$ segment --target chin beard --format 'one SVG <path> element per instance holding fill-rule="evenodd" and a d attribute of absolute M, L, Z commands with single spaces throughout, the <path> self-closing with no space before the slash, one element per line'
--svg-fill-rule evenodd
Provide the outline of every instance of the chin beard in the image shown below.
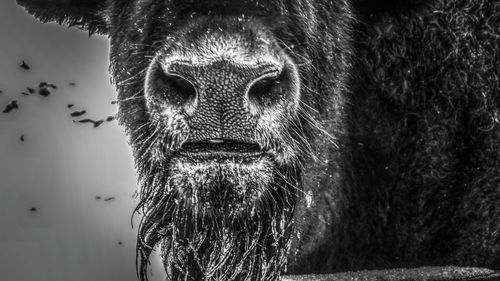
<path fill-rule="evenodd" d="M 273 281 L 278 279 L 285 266 L 295 204 L 298 200 L 299 180 L 298 169 L 290 167 L 279 167 L 267 157 L 234 161 L 236 159 L 194 159 L 182 157 L 172 157 L 165 168 L 159 167 L 149 169 L 149 173 L 141 175 L 141 200 L 136 210 L 142 210 L 144 215 L 139 226 L 137 250 L 138 273 L 140 280 L 147 280 L 147 269 L 150 255 L 156 245 L 160 244 L 163 261 L 167 274 L 167 280 L 212 281 L 240 281 L 245 280 Z"/>

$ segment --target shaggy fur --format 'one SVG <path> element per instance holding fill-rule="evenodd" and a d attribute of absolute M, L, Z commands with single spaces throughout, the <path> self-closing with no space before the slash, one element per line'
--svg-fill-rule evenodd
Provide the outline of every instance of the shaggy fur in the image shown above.
<path fill-rule="evenodd" d="M 499 162 L 499 109 L 500 3 L 493 1 L 458 1 L 436 1 L 426 14 L 411 18 L 386 18 L 373 28 L 362 27 L 357 37 L 357 49 L 361 59 L 357 68 L 361 71 L 358 79 L 364 82 L 354 91 L 358 93 L 353 101 L 353 122 L 351 132 L 355 154 L 358 175 L 363 173 L 370 184 L 358 192 L 363 195 L 358 207 L 369 201 L 373 212 L 356 211 L 372 223 L 363 223 L 359 225 L 371 225 L 370 238 L 364 243 L 353 242 L 365 253 L 374 252 L 384 253 L 385 265 L 455 264 L 500 267 L 499 206 L 495 203 L 500 193 L 498 188 Z"/>
<path fill-rule="evenodd" d="M 142 181 L 140 209 L 145 213 L 138 237 L 139 272 L 142 279 L 146 278 L 147 258 L 153 247 L 161 242 L 168 273 L 174 277 L 187 275 L 179 264 L 189 264 L 194 277 L 205 276 L 209 280 L 250 279 L 275 280 L 280 272 L 295 273 L 322 273 L 346 270 L 421 266 L 449 264 L 500 268 L 500 124 L 500 2 L 485 0 L 385 1 L 305 1 L 232 1 L 108 1 L 106 8 L 95 12 L 99 5 L 82 4 L 83 13 L 52 13 L 63 6 L 40 5 L 41 1 L 17 0 L 37 16 L 46 20 L 57 20 L 109 34 L 111 41 L 112 70 L 119 94 L 121 123 L 127 128 Z M 257 17 L 269 30 L 297 66 L 302 85 L 297 115 L 283 131 L 289 132 L 292 147 L 299 147 L 295 165 L 275 166 L 271 177 L 263 177 L 269 186 L 266 207 L 259 212 L 199 221 L 208 231 L 181 230 L 178 226 L 183 221 L 197 222 L 185 206 L 192 203 L 176 194 L 179 182 L 153 162 L 163 156 L 151 148 L 161 124 L 151 119 L 144 93 L 146 70 L 156 51 L 161 49 L 169 32 L 187 24 L 202 16 Z M 227 236 L 212 231 L 215 221 L 231 234 Z M 212 167 L 192 168 L 193 174 L 200 178 Z M 247 177 L 251 182 L 254 175 L 270 175 L 257 167 Z M 225 245 L 244 245 L 219 256 Z M 199 181 L 194 181 L 188 190 L 200 190 Z M 226 268 L 218 267 L 222 260 L 229 261 Z M 201 251 L 206 260 L 195 260 Z M 194 228 L 198 224 L 182 224 Z M 264 166 L 274 162 L 262 161 Z"/>

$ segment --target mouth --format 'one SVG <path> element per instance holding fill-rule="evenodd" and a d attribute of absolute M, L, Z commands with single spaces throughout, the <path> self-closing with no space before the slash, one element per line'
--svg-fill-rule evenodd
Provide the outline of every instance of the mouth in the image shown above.
<path fill-rule="evenodd" d="M 259 204 L 261 196 L 274 180 L 273 174 L 274 166 L 271 160 L 257 143 L 232 141 L 210 141 L 186 142 L 177 153 L 177 157 L 172 158 L 169 168 L 170 175 L 169 182 L 179 193 L 179 197 L 183 198 L 185 203 L 191 206 L 202 206 L 205 211 L 210 211 L 214 214 L 221 215 L 225 212 L 234 212 L 235 215 L 240 214 L 250 206 Z"/>
<path fill-rule="evenodd" d="M 264 153 L 259 144 L 255 143 L 226 140 L 206 140 L 208 141 L 192 142 L 188 142 L 183 144 L 179 152 L 181 155 L 193 157 L 224 158 L 239 158 L 241 159 L 258 157 L 264 154 Z"/>

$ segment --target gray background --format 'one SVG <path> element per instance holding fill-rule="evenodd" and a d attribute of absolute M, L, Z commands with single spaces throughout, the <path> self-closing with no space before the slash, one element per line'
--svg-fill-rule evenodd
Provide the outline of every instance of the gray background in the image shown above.
<path fill-rule="evenodd" d="M 86 33 L 73 28 L 61 27 L 55 24 L 40 24 L 12 0 L 0 0 L 0 79 L 0 112 L 12 100 L 17 100 L 20 108 L 7 114 L 0 114 L 0 280 L 36 281 L 107 280 L 135 280 L 135 232 L 130 223 L 133 208 L 137 202 L 132 196 L 136 188 L 136 178 L 130 149 L 122 129 L 113 121 L 96 128 L 89 124 L 79 124 L 72 121 L 86 117 L 100 119 L 116 113 L 118 107 L 109 103 L 116 98 L 114 87 L 110 83 L 108 71 L 108 39 L 101 36 L 88 37 Z M 20 95 L 28 87 L 35 88 L 42 81 L 56 84 L 58 88 L 48 98 L 35 94 L 28 96 Z M 157 256 L 153 261 L 153 280 L 162 280 L 162 270 Z M 87 114 L 81 118 L 70 118 L 70 112 L 86 108 Z M 23 59 L 31 66 L 31 70 L 25 71 L 18 66 Z M 25 134 L 25 143 L 18 140 L 21 134 Z M 112 196 L 116 199 L 106 202 L 102 199 Z M 77 87 L 68 86 L 68 82 L 77 82 Z M 65 106 L 69 103 L 76 104 L 71 110 Z M 36 213 L 29 210 L 33 207 L 37 208 Z M 102 200 L 96 200 L 95 196 L 101 196 Z M 136 226 L 139 217 L 134 218 Z"/>

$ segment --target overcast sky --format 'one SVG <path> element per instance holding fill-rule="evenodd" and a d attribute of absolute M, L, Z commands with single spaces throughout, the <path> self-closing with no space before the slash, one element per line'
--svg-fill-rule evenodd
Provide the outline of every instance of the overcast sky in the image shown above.
<path fill-rule="evenodd" d="M 92 125 L 72 122 L 85 118 L 101 119 L 116 114 L 117 107 L 111 103 L 116 97 L 114 87 L 109 83 L 108 64 L 108 41 L 106 37 L 94 36 L 90 38 L 86 33 L 53 24 L 40 24 L 16 5 L 14 0 L 0 0 L 0 84 L 0 112 L 14 99 L 20 107 L 8 113 L 0 113 L 0 249 L 0 279 L 24 281 L 108 281 L 112 280 L 135 281 L 135 229 L 131 229 L 130 220 L 136 201 L 132 196 L 136 188 L 136 177 L 130 149 L 125 136 L 116 121 L 106 122 L 96 129 Z M 36 88 L 42 80 L 59 86 L 47 98 L 35 93 L 26 97 L 20 92 L 27 92 L 26 87 Z M 154 280 L 162 280 L 161 267 L 157 258 L 154 262 Z M 77 110 L 86 110 L 87 114 L 79 118 L 70 118 L 70 113 Z M 24 59 L 32 69 L 26 70 L 19 67 Z M 67 104 L 75 104 L 72 109 L 67 108 Z M 68 82 L 75 82 L 77 86 L 70 86 Z M 24 143 L 19 139 L 24 134 Z"/>

